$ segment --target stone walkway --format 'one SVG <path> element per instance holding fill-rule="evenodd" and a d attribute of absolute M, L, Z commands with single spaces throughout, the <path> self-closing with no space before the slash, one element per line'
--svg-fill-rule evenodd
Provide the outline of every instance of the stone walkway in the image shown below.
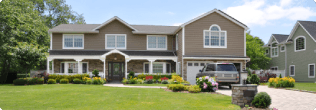
<path fill-rule="evenodd" d="M 272 105 L 271 103 L 270 108 L 276 107 L 278 110 L 314 110 L 316 107 L 316 94 L 312 93 L 302 92 L 290 90 L 278 89 L 272 88 L 268 88 L 268 86 L 258 86 L 258 92 L 267 92 L 270 96 L 272 100 Z M 232 91 L 230 89 L 226 88 L 220 88 L 220 90 L 216 91 L 222 94 L 230 96 L 232 95 Z"/>
<path fill-rule="evenodd" d="M 154 86 L 128 86 L 121 84 L 104 84 L 104 86 L 113 87 L 123 87 L 136 88 L 166 88 L 168 87 Z"/>

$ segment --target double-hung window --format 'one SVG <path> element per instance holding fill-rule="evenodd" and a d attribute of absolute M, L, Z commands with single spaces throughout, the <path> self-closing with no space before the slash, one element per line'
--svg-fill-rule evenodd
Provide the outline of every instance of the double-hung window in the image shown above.
<path fill-rule="evenodd" d="M 290 75 L 291 76 L 295 76 L 295 65 L 290 65 L 289 71 Z"/>
<path fill-rule="evenodd" d="M 277 43 L 273 43 L 271 47 L 271 57 L 278 57 L 278 47 Z"/>
<path fill-rule="evenodd" d="M 153 62 L 152 65 L 152 72 L 155 73 L 171 73 L 171 64 L 166 62 Z M 149 62 L 145 62 L 143 68 L 144 66 L 144 68 L 143 72 L 146 73 L 150 73 L 150 64 Z"/>
<path fill-rule="evenodd" d="M 285 52 L 285 46 L 283 45 L 281 46 L 280 47 L 280 52 Z"/>
<path fill-rule="evenodd" d="M 63 49 L 84 49 L 84 35 L 82 34 L 63 34 Z"/>
<path fill-rule="evenodd" d="M 107 49 L 126 49 L 126 34 L 106 34 L 105 39 L 106 44 L 105 47 Z"/>
<path fill-rule="evenodd" d="M 313 64 L 309 64 L 308 67 L 308 77 L 311 78 L 315 78 L 315 63 Z"/>
<path fill-rule="evenodd" d="M 147 50 L 167 50 L 167 36 L 159 35 L 148 35 L 147 38 Z"/>
<path fill-rule="evenodd" d="M 60 73 L 67 73 L 65 72 L 72 73 L 78 73 L 78 69 L 79 67 L 77 62 L 61 62 L 60 65 Z M 82 62 L 80 63 L 81 65 L 82 73 L 88 73 L 88 63 L 86 62 Z"/>
<path fill-rule="evenodd" d="M 222 31 L 218 25 L 212 25 L 209 30 L 204 30 L 204 48 L 227 48 L 227 35 L 226 31 Z"/>

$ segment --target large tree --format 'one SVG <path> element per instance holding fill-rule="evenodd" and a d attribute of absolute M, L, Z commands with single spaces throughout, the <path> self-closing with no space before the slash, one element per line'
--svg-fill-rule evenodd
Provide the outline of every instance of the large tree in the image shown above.
<path fill-rule="evenodd" d="M 38 45 L 38 48 L 41 48 L 42 52 L 47 52 L 49 43 L 48 28 L 42 20 L 37 11 L 34 11 L 35 7 L 34 7 L 33 3 L 27 0 L 3 0 L 0 4 L 0 59 L 1 65 L 0 78 L 0 82 L 5 83 L 9 70 L 17 70 L 18 63 L 17 62 L 17 57 L 13 53 L 15 52 L 15 48 L 19 46 L 18 43 L 23 42 L 28 43 L 25 45 Z M 28 69 L 33 69 L 32 67 Z M 34 55 L 29 55 L 32 56 Z"/>
<path fill-rule="evenodd" d="M 32 1 L 34 3 L 35 9 L 36 10 L 39 12 L 39 16 L 41 16 L 46 25 L 50 28 L 52 28 L 59 25 L 60 24 L 67 24 L 71 23 L 78 24 L 84 24 L 86 23 L 84 19 L 83 14 L 79 14 L 76 12 L 72 10 L 70 5 L 67 5 L 65 0 L 29 0 Z"/>
<path fill-rule="evenodd" d="M 265 55 L 265 50 L 267 50 L 263 47 L 264 43 L 259 37 L 254 37 L 248 33 L 246 35 L 246 46 L 247 52 L 246 50 L 247 56 L 251 58 L 251 61 L 248 63 L 247 64 L 248 67 L 252 69 L 264 69 L 268 68 L 271 58 L 270 58 Z"/>

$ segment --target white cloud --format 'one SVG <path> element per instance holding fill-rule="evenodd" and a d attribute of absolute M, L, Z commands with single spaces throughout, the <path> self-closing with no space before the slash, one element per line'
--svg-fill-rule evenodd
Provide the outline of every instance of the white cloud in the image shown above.
<path fill-rule="evenodd" d="M 312 10 L 311 9 L 310 7 L 294 6 L 293 7 L 294 1 L 290 0 L 280 0 L 278 4 L 269 4 L 264 0 L 246 0 L 243 5 L 231 7 L 226 8 L 224 11 L 235 18 L 248 25 L 265 25 L 271 23 L 272 20 L 286 19 L 293 20 L 305 20 L 309 18 L 309 17 L 316 16 L 316 12 Z"/>
<path fill-rule="evenodd" d="M 170 12 L 167 13 L 170 15 L 174 15 L 176 13 Z"/>
<path fill-rule="evenodd" d="M 184 23 L 174 23 L 173 26 L 179 26 L 183 24 Z"/>

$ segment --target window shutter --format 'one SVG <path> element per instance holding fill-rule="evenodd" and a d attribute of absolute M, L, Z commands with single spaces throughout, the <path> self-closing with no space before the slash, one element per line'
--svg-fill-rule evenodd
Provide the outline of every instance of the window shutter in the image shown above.
<path fill-rule="evenodd" d="M 166 64 L 166 71 L 167 73 L 171 73 L 170 70 L 170 64 Z"/>
<path fill-rule="evenodd" d="M 149 73 L 149 64 L 145 64 L 145 73 Z"/>

